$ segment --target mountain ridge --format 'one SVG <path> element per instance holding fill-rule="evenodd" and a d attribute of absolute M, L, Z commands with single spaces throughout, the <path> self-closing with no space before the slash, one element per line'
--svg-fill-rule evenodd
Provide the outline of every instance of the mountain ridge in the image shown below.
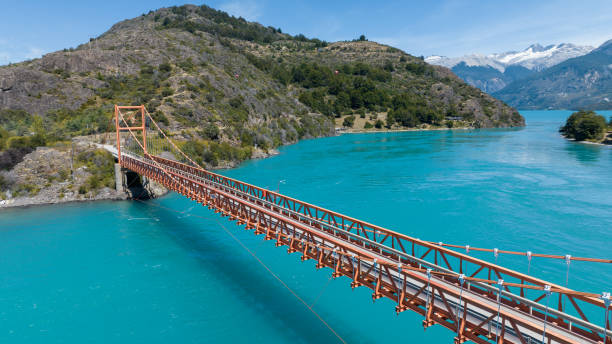
<path fill-rule="evenodd" d="M 577 110 L 581 109 L 602 110 L 612 109 L 612 40 L 608 40 L 588 54 L 570 59 L 545 70 L 531 75 L 524 79 L 515 81 L 502 90 L 493 94 L 506 102 L 524 109 L 566 109 Z"/>
<path fill-rule="evenodd" d="M 452 58 L 436 55 L 425 58 L 425 62 L 441 65 L 451 69 L 458 64 L 464 62 L 469 66 L 489 66 L 498 70 L 503 73 L 507 66 L 515 65 L 519 65 L 531 70 L 538 71 L 547 68 L 571 58 L 584 55 L 595 49 L 594 47 L 577 45 L 570 43 L 551 44 L 545 47 L 538 43 L 534 43 L 522 51 L 510 51 L 486 55 L 476 54 L 470 54 Z"/>
<path fill-rule="evenodd" d="M 546 46 L 535 43 L 521 51 L 511 51 L 486 55 L 472 54 L 454 58 L 450 58 L 438 56 L 431 56 L 424 59 L 429 63 L 445 66 L 471 85 L 490 93 L 498 91 L 515 81 L 519 80 L 531 74 L 551 67 L 568 59 L 586 54 L 595 49 L 590 46 L 580 46 L 569 43 L 553 44 Z"/>

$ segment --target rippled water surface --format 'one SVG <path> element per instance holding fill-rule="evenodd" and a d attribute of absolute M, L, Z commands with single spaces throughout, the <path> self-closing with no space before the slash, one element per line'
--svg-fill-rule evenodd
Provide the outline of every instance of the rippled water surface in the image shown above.
<path fill-rule="evenodd" d="M 387 341 L 451 343 L 454 334 L 435 325 L 424 332 L 418 315 L 407 311 L 396 317 L 391 300 L 372 302 L 368 288 L 350 289 L 347 278 L 330 279 L 329 269 L 315 270 L 313 261 L 301 263 L 298 255 L 287 255 L 284 248 L 277 248 L 214 213 L 175 194 L 150 202 L 100 202 L 0 211 L 0 341 L 4 343 L 104 343 L 111 342 L 154 343 L 254 342 L 283 343 L 337 342 L 331 332 L 220 227 L 230 230 L 308 303 L 349 343 L 370 343 Z M 307 141 L 281 149 L 281 154 L 269 159 L 247 162 L 238 169 L 221 172 L 307 201 L 423 239 L 483 247 L 583 256 L 612 257 L 612 148 L 571 142 L 561 139 L 556 130 L 571 112 L 557 111 L 523 112 L 529 126 L 522 129 L 498 130 L 413 132 L 347 135 Z M 612 289 L 611 267 L 572 262 L 569 283 L 572 288 L 596 292 Z M 565 263 L 533 259 L 531 273 L 564 285 Z M 500 262 L 526 273 L 526 258 L 501 256 Z M 488 253 L 477 256 L 492 260 Z M 165 207 L 185 212 L 179 214 Z"/>

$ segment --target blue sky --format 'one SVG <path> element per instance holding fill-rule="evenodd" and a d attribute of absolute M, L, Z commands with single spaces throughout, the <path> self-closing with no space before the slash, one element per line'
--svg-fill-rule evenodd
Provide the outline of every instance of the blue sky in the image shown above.
<path fill-rule="evenodd" d="M 282 28 L 284 32 L 295 34 L 300 33 L 330 41 L 353 39 L 363 33 L 370 39 L 395 46 L 415 55 L 438 55 L 455 56 L 471 53 L 489 53 L 523 49 L 533 43 L 549 44 L 566 42 L 580 44 L 598 45 L 612 38 L 612 0 L 503 1 L 493 0 L 390 1 L 274 0 L 210 0 L 207 5 L 263 24 Z M 70 0 L 56 1 L 24 0 L 18 1 L 0 0 L 0 65 L 37 57 L 45 53 L 75 46 L 103 33 L 118 21 L 134 17 L 160 7 L 184 4 L 183 2 L 164 0 L 108 0 L 104 1 Z"/>

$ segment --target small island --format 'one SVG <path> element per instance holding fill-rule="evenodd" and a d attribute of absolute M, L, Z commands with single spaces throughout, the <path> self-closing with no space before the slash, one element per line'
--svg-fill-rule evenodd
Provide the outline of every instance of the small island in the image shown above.
<path fill-rule="evenodd" d="M 606 144 L 612 145 L 612 117 L 607 124 L 605 117 L 592 111 L 581 110 L 572 114 L 566 121 L 565 125 L 560 128 L 559 131 L 565 138 L 571 139 L 577 141 L 584 141 L 593 143 Z"/>

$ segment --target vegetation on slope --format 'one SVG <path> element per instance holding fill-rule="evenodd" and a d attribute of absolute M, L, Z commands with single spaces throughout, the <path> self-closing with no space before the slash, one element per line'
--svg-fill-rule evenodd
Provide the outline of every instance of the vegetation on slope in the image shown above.
<path fill-rule="evenodd" d="M 37 146 L 63 144 L 77 136 L 108 132 L 114 128 L 111 119 L 114 104 L 145 105 L 162 128 L 192 156 L 208 167 L 230 166 L 250 157 L 263 155 L 273 148 L 305 138 L 334 134 L 334 118 L 353 126 L 355 116 L 371 118 L 368 128 L 398 128 L 425 125 L 448 125 L 458 119 L 472 127 L 500 127 L 525 125 L 523 118 L 512 108 L 461 81 L 447 69 L 430 65 L 397 49 L 367 41 L 364 35 L 355 41 L 330 43 L 300 35 L 292 36 L 277 28 L 267 27 L 203 6 L 188 5 L 161 9 L 116 24 L 107 32 L 76 48 L 48 54 L 42 58 L 0 68 L 0 104 L 6 104 L 0 115 L 0 168 L 9 170 Z M 97 185 L 107 185 L 102 176 Z M 384 122 L 376 114 L 384 114 Z"/>

